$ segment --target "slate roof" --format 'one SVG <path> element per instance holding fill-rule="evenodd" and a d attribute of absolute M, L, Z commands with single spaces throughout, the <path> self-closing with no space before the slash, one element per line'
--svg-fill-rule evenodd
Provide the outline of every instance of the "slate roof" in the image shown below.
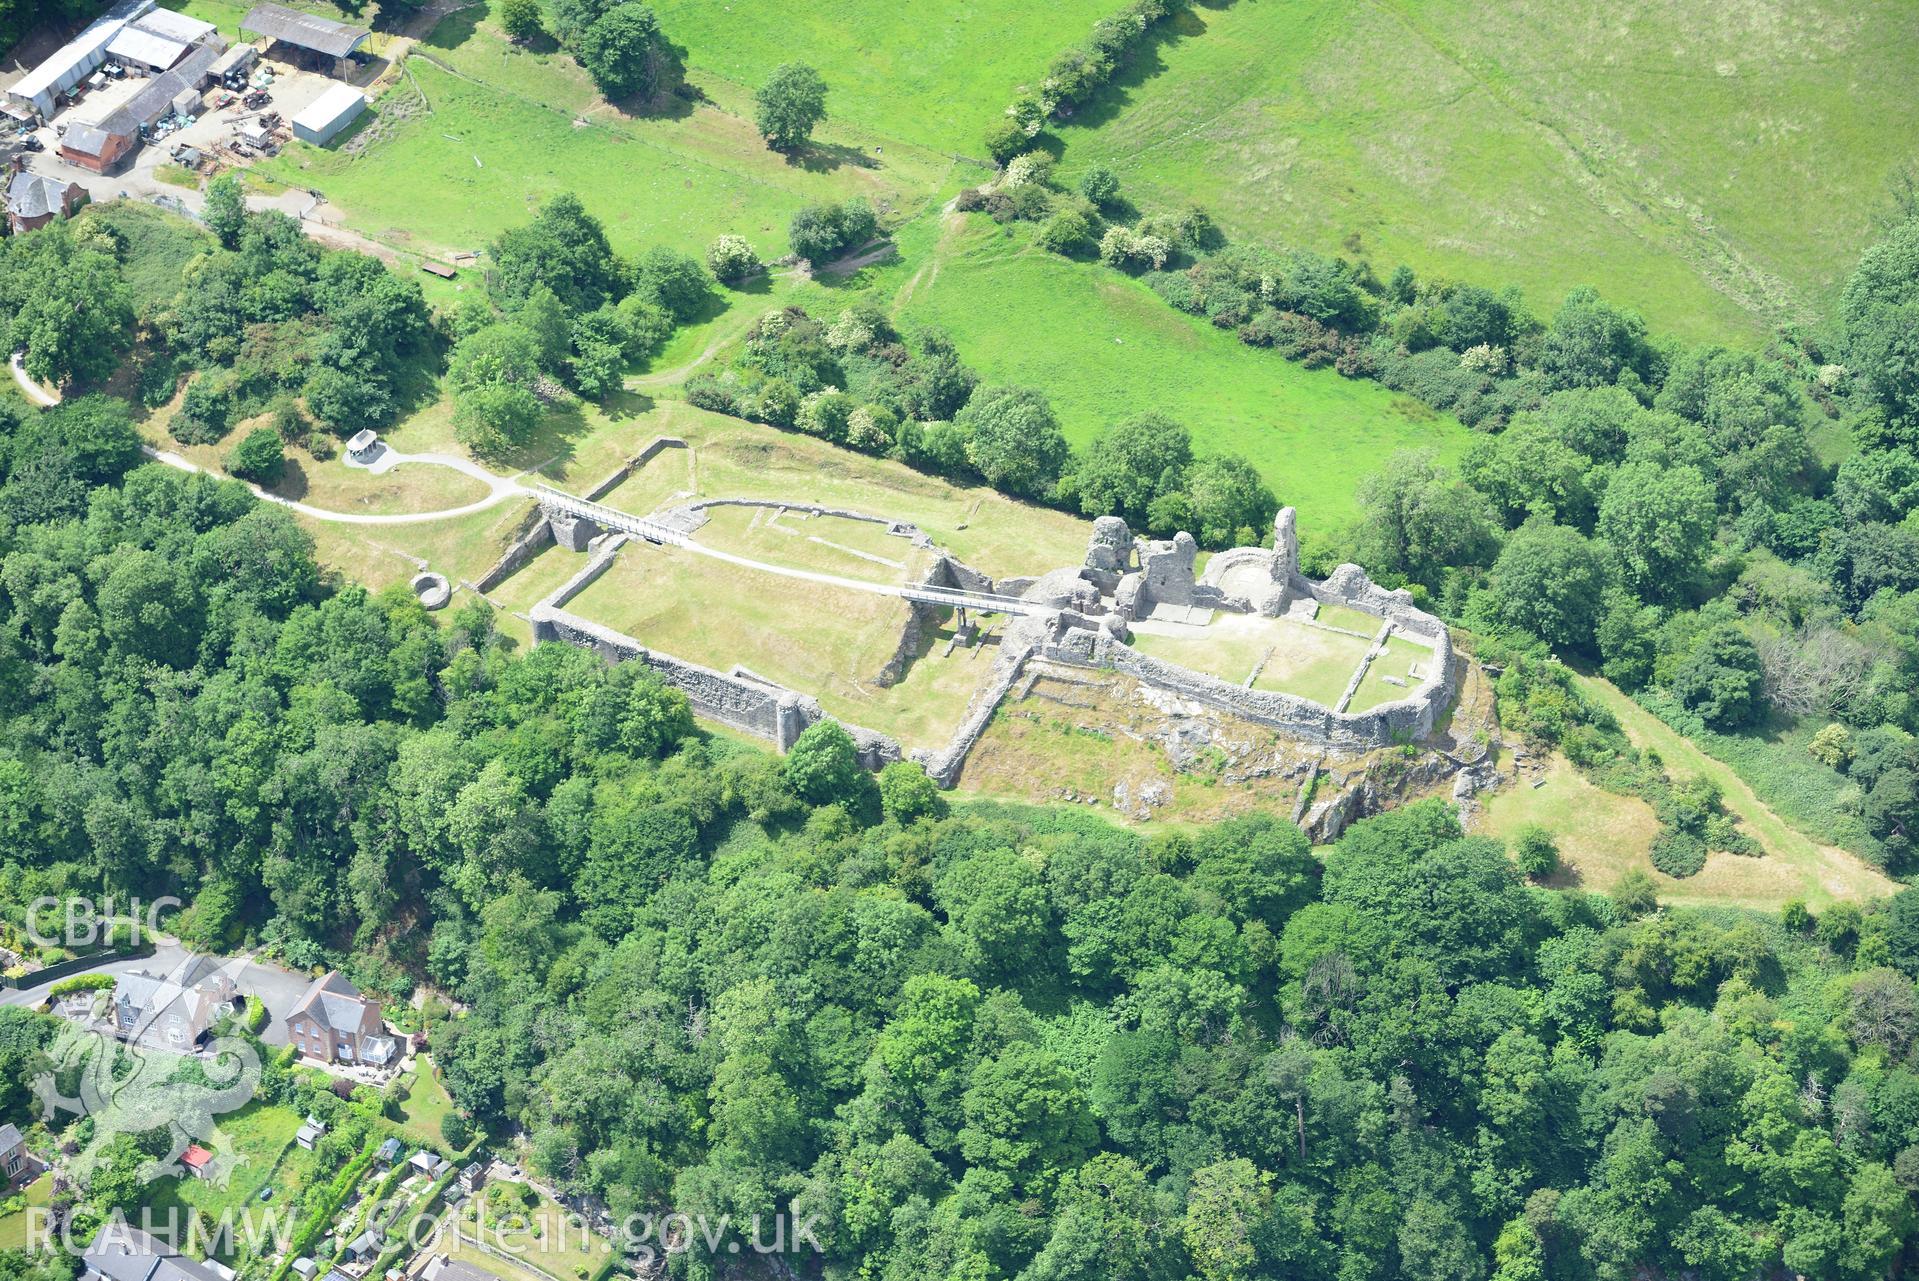
<path fill-rule="evenodd" d="M 369 37 L 371 31 L 274 4 L 260 4 L 251 10 L 241 25 L 241 29 L 336 57 L 345 57 Z"/>
<path fill-rule="evenodd" d="M 180 1255 L 162 1242 L 119 1219 L 105 1224 L 83 1257 L 88 1270 L 111 1281 L 221 1281 L 219 1275 L 206 1265 Z"/>
<path fill-rule="evenodd" d="M 5 1153 L 20 1145 L 23 1141 L 20 1132 L 14 1124 L 8 1123 L 0 1126 L 0 1153 Z"/>
<path fill-rule="evenodd" d="M 77 122 L 68 127 L 60 143 L 61 148 L 74 151 L 82 155 L 100 156 L 105 154 L 111 137 L 131 138 L 138 134 L 138 124 L 130 114 L 123 109 L 116 109 L 100 122 Z"/>
<path fill-rule="evenodd" d="M 360 1030 L 368 1002 L 353 985 L 335 970 L 313 981 L 289 1017 L 289 1021 L 303 1014 L 309 1015 L 324 1027 L 337 1032 L 356 1033 Z"/>
<path fill-rule="evenodd" d="M 67 184 L 46 176 L 23 172 L 13 175 L 6 192 L 6 208 L 9 213 L 20 218 L 35 218 L 50 214 L 63 213 Z M 18 1141 L 18 1133 L 12 1125 L 0 1128 L 0 1152 Z"/>

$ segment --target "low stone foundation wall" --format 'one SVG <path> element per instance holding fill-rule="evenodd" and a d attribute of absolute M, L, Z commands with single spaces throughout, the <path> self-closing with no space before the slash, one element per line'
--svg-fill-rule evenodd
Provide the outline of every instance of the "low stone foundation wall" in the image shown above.
<path fill-rule="evenodd" d="M 851 520 L 882 525 L 892 534 L 907 539 L 917 548 L 932 548 L 934 544 L 931 538 L 915 525 L 854 510 L 807 503 L 745 498 L 715 498 L 699 500 L 676 507 L 666 514 L 667 519 L 680 514 L 695 516 L 715 507 L 757 507 Z"/>
<path fill-rule="evenodd" d="M 1249 688 L 1142 654 L 1105 631 L 1069 624 L 1042 646 L 1039 654 L 1053 662 L 1124 673 L 1146 684 L 1165 689 L 1307 741 L 1347 751 L 1364 751 L 1420 739 L 1430 734 L 1452 691 L 1452 658 L 1450 646 L 1435 646 L 1435 673 L 1405 699 L 1387 703 L 1359 714 L 1339 713 L 1293 694 Z"/>

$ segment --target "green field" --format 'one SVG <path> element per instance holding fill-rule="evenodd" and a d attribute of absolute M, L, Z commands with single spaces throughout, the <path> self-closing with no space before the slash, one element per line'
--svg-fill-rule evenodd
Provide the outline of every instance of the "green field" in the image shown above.
<path fill-rule="evenodd" d="M 1471 433 L 1455 420 L 1367 381 L 1345 379 L 1330 369 L 1307 370 L 1168 306 L 1141 283 L 1113 270 L 1058 257 L 1027 245 L 982 217 L 951 230 L 925 270 L 916 270 L 901 288 L 903 322 L 941 326 L 986 381 L 1025 384 L 1046 392 L 1070 440 L 1082 445 L 1118 418 L 1153 409 L 1188 425 L 1199 452 L 1236 452 L 1254 463 L 1282 503 L 1296 505 L 1309 537 L 1352 518 L 1357 483 L 1396 449 L 1431 446 L 1450 459 L 1463 451 Z"/>
<path fill-rule="evenodd" d="M 894 147 L 883 165 L 844 161 L 799 165 L 769 150 L 742 114 L 689 103 L 654 115 L 626 115 L 605 104 L 570 57 L 512 47 L 490 23 L 483 4 L 454 13 L 418 45 L 353 138 L 324 149 L 297 142 L 253 171 L 274 180 L 318 190 L 340 209 L 348 226 L 393 244 L 420 250 L 468 250 L 527 220 L 541 201 L 571 190 L 604 222 L 617 248 L 629 254 L 658 243 L 697 253 L 722 231 L 745 235 L 769 258 L 785 253 L 785 228 L 793 212 L 806 202 L 864 195 L 883 212 L 910 213 L 939 186 L 950 163 L 911 148 Z"/>
<path fill-rule="evenodd" d="M 1198 201 L 1232 234 L 1367 257 L 1382 274 L 1403 261 L 1426 273 L 1523 288 L 1534 310 L 1549 313 L 1568 288 L 1586 283 L 1643 311 L 1657 330 L 1693 339 L 1756 339 L 1775 322 L 1814 315 L 1867 242 L 1891 169 L 1919 152 L 1919 29 L 1910 0 L 1810 0 L 1789 7 L 1757 0 L 1665 0 L 1661 3 L 1392 0 L 1357 6 L 1334 0 L 1243 0 L 1195 9 L 1106 96 L 1063 129 L 1068 174 L 1098 160 L 1115 167 L 1129 196 L 1145 208 Z"/>
<path fill-rule="evenodd" d="M 1033 6 L 1000 0 L 948 0 L 937 5 L 865 0 L 819 0 L 813 4 L 772 6 L 723 0 L 663 0 L 655 6 L 668 37 L 687 48 L 690 66 L 745 86 L 757 86 L 781 63 L 797 59 L 818 68 L 829 87 L 828 112 L 874 133 L 965 156 L 984 157 L 982 136 L 1022 86 L 1036 85 L 1053 54 L 1085 36 L 1094 22 L 1116 10 L 1113 0 L 1058 0 Z"/>

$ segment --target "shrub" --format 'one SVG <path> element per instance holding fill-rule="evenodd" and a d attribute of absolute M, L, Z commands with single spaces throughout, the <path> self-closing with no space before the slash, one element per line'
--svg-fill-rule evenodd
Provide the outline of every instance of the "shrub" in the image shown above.
<path fill-rule="evenodd" d="M 458 1111 L 449 1111 L 442 1118 L 440 1124 L 441 1135 L 448 1145 L 457 1152 L 465 1149 L 472 1140 L 473 1130 L 470 1121 Z"/>
<path fill-rule="evenodd" d="M 690 320 L 699 313 L 710 295 L 710 278 L 699 262 L 688 256 L 663 247 L 655 247 L 642 255 L 636 264 L 637 292 L 654 302 L 679 322 Z"/>
<path fill-rule="evenodd" d="M 225 462 L 228 471 L 235 476 L 265 484 L 271 484 L 278 481 L 283 472 L 285 459 L 282 437 L 272 426 L 262 426 L 250 432 L 227 454 Z"/>
<path fill-rule="evenodd" d="M 1049 186 L 1054 162 L 1050 154 L 1042 151 L 1029 151 L 1018 156 L 1008 163 L 1005 169 L 1003 180 L 1005 187 L 1012 188 L 1032 185 Z"/>
<path fill-rule="evenodd" d="M 816 264 L 829 262 L 870 239 L 877 229 L 877 219 L 869 203 L 863 197 L 854 197 L 842 204 L 806 205 L 795 214 L 789 227 L 789 240 L 795 254 Z"/>
<path fill-rule="evenodd" d="M 1652 843 L 1650 855 L 1654 867 L 1669 876 L 1679 879 L 1691 877 L 1703 868 L 1707 854 L 1706 844 L 1701 838 L 1689 832 L 1669 829 L 1660 833 Z"/>
<path fill-rule="evenodd" d="M 181 443 L 191 445 L 216 443 L 224 437 L 230 428 L 231 398 L 227 384 L 203 373 L 191 382 L 169 427 L 170 434 Z"/>
<path fill-rule="evenodd" d="M 1054 214 L 1040 229 L 1038 241 L 1041 247 L 1051 252 L 1070 257 L 1078 257 L 1093 252 L 1098 246 L 1098 229 L 1092 217 L 1086 212 L 1078 208 L 1068 207 Z"/>
<path fill-rule="evenodd" d="M 1649 876 L 1635 868 L 1624 873 L 1615 884 L 1609 896 L 1618 912 L 1624 917 L 1630 919 L 1646 915 L 1657 910 L 1656 887 Z"/>
<path fill-rule="evenodd" d="M 1004 165 L 1025 149 L 1031 138 L 1025 128 L 1014 119 L 1004 118 L 988 129 L 984 139 L 988 153 L 996 165 Z"/>
<path fill-rule="evenodd" d="M 80 992 L 109 990 L 115 986 L 114 976 L 106 974 L 90 973 L 75 976 L 55 982 L 48 990 L 49 998 L 57 999 Z"/>
<path fill-rule="evenodd" d="M 1549 829 L 1537 824 L 1527 824 L 1516 833 L 1512 843 L 1512 857 L 1522 874 L 1533 880 L 1542 880 L 1550 876 L 1557 870 L 1559 854 L 1556 844 Z"/>
<path fill-rule="evenodd" d="M 1079 185 L 1079 192 L 1095 206 L 1103 209 L 1111 204 L 1119 195 L 1119 180 L 1112 170 L 1103 165 L 1094 165 L 1082 175 Z"/>
<path fill-rule="evenodd" d="M 724 283 L 733 284 L 758 274 L 763 268 L 763 264 L 751 246 L 744 238 L 733 235 L 722 235 L 713 241 L 706 252 L 707 264 L 714 277 Z"/>
<path fill-rule="evenodd" d="M 538 39 L 545 34 L 542 18 L 537 0 L 503 0 L 498 13 L 502 28 L 510 39 L 516 43 L 527 43 Z"/>
<path fill-rule="evenodd" d="M 1125 270 L 1135 270 L 1149 267 L 1156 270 L 1163 267 L 1171 252 L 1171 245 L 1163 238 L 1148 234 L 1143 234 L 1122 226 L 1112 226 L 1106 232 L 1099 243 L 1099 253 L 1102 263 Z"/>

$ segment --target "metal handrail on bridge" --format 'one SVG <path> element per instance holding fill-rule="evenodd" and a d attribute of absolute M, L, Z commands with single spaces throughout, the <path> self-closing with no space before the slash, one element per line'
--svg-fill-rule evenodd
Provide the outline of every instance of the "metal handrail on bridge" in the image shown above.
<path fill-rule="evenodd" d="M 536 481 L 531 487 L 540 500 L 585 516 L 608 529 L 615 529 L 644 538 L 650 541 L 678 546 L 688 546 L 692 541 L 686 533 L 658 522 L 575 496 Z"/>

